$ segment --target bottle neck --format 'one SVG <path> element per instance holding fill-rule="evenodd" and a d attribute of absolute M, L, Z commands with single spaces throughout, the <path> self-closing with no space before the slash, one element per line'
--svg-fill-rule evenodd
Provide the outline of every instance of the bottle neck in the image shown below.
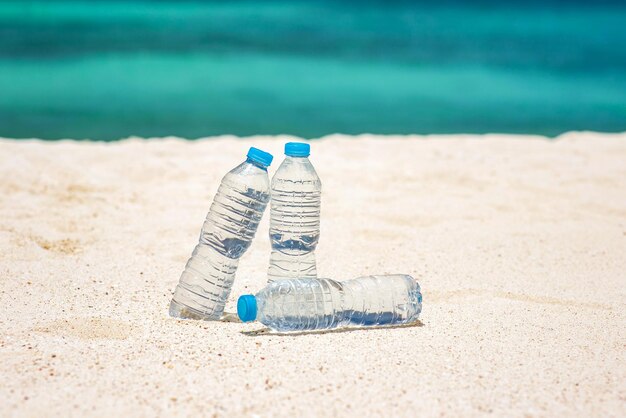
<path fill-rule="evenodd" d="M 264 171 L 267 171 L 267 166 L 264 165 L 256 161 L 249 158 L 247 158 L 246 163 L 247 163 L 256 167 Z"/>
<path fill-rule="evenodd" d="M 309 156 L 305 157 L 293 156 L 285 155 L 285 162 L 292 164 L 309 165 L 311 164 L 308 157 Z"/>

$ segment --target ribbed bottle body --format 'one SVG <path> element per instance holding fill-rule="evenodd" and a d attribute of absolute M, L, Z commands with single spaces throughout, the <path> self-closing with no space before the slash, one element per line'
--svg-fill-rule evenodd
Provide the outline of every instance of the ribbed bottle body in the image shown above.
<path fill-rule="evenodd" d="M 317 277 L 316 261 L 314 252 L 319 240 L 320 228 L 321 182 L 308 158 L 287 156 L 272 179 L 270 213 L 270 237 L 272 248 L 268 273 L 268 281 L 286 278 L 313 278 Z"/>
<path fill-rule="evenodd" d="M 186 265 L 174 294 L 170 307 L 170 315 L 174 317 L 213 320 L 220 319 L 234 281 L 239 259 L 250 246 L 269 200 L 269 181 L 267 172 L 264 168 L 247 161 L 234 169 L 223 178 L 203 225 L 198 243 Z"/>
<path fill-rule="evenodd" d="M 340 327 L 358 327 L 395 325 L 413 322 L 417 320 L 421 311 L 422 298 L 419 284 L 409 275 L 387 275 L 385 276 L 367 276 L 343 282 L 327 279 L 286 279 L 272 282 L 256 295 L 257 311 L 257 320 L 275 330 L 282 332 L 328 329 Z"/>

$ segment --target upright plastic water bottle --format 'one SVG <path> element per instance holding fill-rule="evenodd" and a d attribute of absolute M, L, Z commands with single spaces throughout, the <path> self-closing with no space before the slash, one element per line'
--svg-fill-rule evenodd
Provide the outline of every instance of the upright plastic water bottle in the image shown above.
<path fill-rule="evenodd" d="M 269 181 L 267 169 L 273 159 L 272 155 L 251 146 L 247 156 L 247 160 L 225 175 L 218 190 L 202 228 L 199 241 L 185 267 L 170 304 L 169 313 L 172 317 L 191 319 L 216 320 L 221 317 L 233 283 L 239 259 L 250 245 L 269 200 Z"/>
<path fill-rule="evenodd" d="M 237 308 L 240 319 L 245 322 L 257 320 L 272 329 L 281 332 L 328 329 L 340 327 L 356 327 L 385 326 L 412 323 L 418 319 L 422 305 L 422 297 L 419 284 L 409 275 L 368 276 L 342 282 L 326 279 L 290 279 L 274 281 L 255 295 L 244 295 L 239 298 Z"/>
<path fill-rule="evenodd" d="M 285 159 L 273 176 L 271 185 L 270 226 L 270 236 L 272 248 L 268 273 L 268 281 L 289 278 L 317 278 L 316 260 L 314 251 L 319 240 L 320 230 L 320 210 L 321 182 L 313 166 L 309 160 L 310 150 L 309 144 L 289 142 L 285 146 Z"/>

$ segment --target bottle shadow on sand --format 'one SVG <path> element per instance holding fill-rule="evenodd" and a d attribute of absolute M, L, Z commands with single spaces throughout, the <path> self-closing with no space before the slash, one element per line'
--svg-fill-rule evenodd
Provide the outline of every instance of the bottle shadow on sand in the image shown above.
<path fill-rule="evenodd" d="M 408 324 L 374 327 L 365 327 L 341 328 L 325 330 L 317 330 L 294 332 L 277 332 L 273 331 L 269 328 L 263 328 L 258 330 L 248 331 L 241 331 L 242 334 L 250 337 L 271 336 L 283 336 L 292 337 L 306 335 L 317 335 L 335 333 L 342 333 L 358 331 L 389 329 L 409 328 L 422 327 L 426 325 L 420 320 L 415 321 L 415 322 Z"/>
<path fill-rule="evenodd" d="M 219 320 L 222 322 L 235 323 L 242 323 L 242 322 L 239 318 L 238 314 L 235 312 L 227 312 L 225 310 Z"/>

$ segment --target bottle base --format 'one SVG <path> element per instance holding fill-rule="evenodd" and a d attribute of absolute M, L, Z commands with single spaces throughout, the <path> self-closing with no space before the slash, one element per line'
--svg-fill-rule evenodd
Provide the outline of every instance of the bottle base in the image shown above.
<path fill-rule="evenodd" d="M 170 303 L 169 310 L 169 315 L 174 318 L 181 319 L 203 320 L 208 321 L 215 321 L 220 320 L 220 316 L 211 315 L 207 314 L 185 305 L 177 302 L 173 298 Z"/>

